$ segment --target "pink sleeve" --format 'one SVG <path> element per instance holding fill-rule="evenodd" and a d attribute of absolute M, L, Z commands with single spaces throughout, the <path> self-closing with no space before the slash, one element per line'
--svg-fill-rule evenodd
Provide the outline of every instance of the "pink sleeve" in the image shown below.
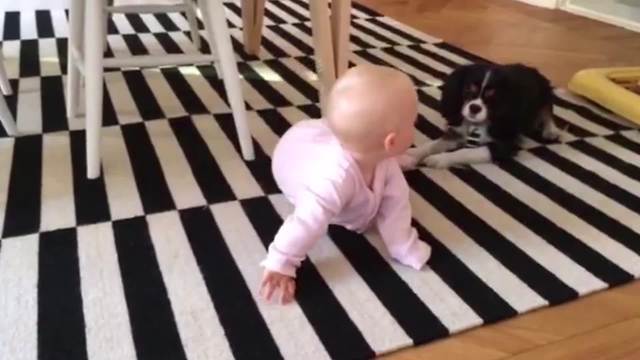
<path fill-rule="evenodd" d="M 345 202 L 349 198 L 352 188 L 348 181 L 333 181 L 329 179 L 319 179 L 315 178 L 297 198 L 294 212 L 287 217 L 269 247 L 267 256 L 261 265 L 270 270 L 294 277 L 297 269 L 315 243 L 326 234 L 329 223 L 341 209 Z"/>
<path fill-rule="evenodd" d="M 398 164 L 394 161 L 389 163 L 389 167 L 387 173 L 387 179 L 382 200 L 377 218 L 377 226 L 383 240 L 392 258 L 403 264 L 419 270 L 425 265 L 431 254 L 431 250 L 429 246 L 418 238 L 417 232 L 411 224 L 412 214 L 411 206 L 409 200 L 409 187 Z"/>

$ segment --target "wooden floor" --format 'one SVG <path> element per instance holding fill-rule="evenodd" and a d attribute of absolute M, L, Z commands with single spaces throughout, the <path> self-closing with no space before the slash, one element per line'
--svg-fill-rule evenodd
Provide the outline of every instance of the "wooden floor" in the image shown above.
<path fill-rule="evenodd" d="M 430 34 L 497 62 L 523 62 L 537 67 L 559 86 L 565 86 L 572 74 L 583 68 L 606 66 L 640 66 L 640 34 L 635 33 L 558 11 L 553 11 L 532 7 L 510 0 L 356 0 L 383 13 Z M 447 359 L 484 360 L 502 359 L 525 360 L 559 360 L 640 359 L 640 281 L 629 285 L 589 296 L 569 304 L 531 313 L 501 323 L 472 330 L 431 344 L 390 355 L 387 360 Z"/>

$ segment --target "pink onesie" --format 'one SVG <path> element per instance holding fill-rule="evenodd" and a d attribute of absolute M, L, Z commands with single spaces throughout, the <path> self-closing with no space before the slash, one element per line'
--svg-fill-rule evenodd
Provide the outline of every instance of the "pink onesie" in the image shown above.
<path fill-rule="evenodd" d="M 363 232 L 375 223 L 391 256 L 401 263 L 420 270 L 430 257 L 430 247 L 418 238 L 416 230 L 411 226 L 411 209 L 409 201 L 409 187 L 395 158 L 389 158 L 379 163 L 375 170 L 372 189 L 367 186 L 356 162 L 341 146 L 324 120 L 306 120 L 298 123 L 286 132 L 274 150 L 272 168 L 276 182 L 287 198 L 294 204 L 295 210 L 285 221 L 268 250 L 268 255 L 261 265 L 270 270 L 293 276 L 313 245 L 325 235 L 329 224 L 337 224 L 359 233 Z"/>

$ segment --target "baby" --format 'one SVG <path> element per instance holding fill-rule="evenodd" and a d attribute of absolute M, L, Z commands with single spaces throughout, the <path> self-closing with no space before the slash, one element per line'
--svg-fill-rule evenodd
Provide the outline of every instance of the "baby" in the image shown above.
<path fill-rule="evenodd" d="M 430 256 L 430 247 L 418 238 L 416 230 L 411 226 L 411 210 L 409 202 L 409 188 L 397 160 L 412 144 L 417 113 L 417 96 L 409 77 L 393 68 L 371 65 L 362 65 L 349 69 L 335 84 L 329 94 L 325 119 L 301 121 L 286 132 L 274 150 L 272 166 L 276 182 L 287 198 L 294 204 L 295 210 L 284 222 L 269 247 L 267 257 L 261 264 L 265 269 L 260 291 L 261 296 L 268 301 L 279 291 L 282 304 L 290 302 L 294 296 L 296 271 L 310 250 L 326 233 L 329 224 L 337 224 L 361 234 L 375 223 L 390 255 L 400 263 L 421 270 Z"/>

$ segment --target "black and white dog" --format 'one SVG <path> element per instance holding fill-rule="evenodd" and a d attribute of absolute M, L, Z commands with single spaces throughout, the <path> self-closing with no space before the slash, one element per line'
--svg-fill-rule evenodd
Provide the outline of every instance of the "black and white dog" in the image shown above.
<path fill-rule="evenodd" d="M 521 136 L 527 136 L 539 142 L 547 143 L 559 140 L 560 133 L 555 126 L 552 117 L 552 107 L 553 91 L 549 81 L 535 69 L 519 64 L 506 65 L 474 64 L 460 67 L 450 74 L 443 85 L 440 107 L 440 112 L 449 125 L 443 136 L 437 140 L 411 149 L 407 152 L 408 158 L 404 165 L 408 169 L 422 163 L 430 167 L 443 168 L 468 164 L 502 160 L 510 158 L 518 152 Z"/>

